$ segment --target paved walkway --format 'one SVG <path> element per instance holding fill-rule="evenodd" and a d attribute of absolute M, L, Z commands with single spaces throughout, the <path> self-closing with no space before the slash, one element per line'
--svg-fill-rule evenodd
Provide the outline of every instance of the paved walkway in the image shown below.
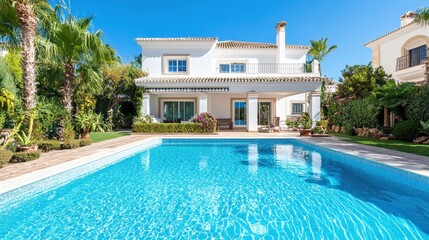
<path fill-rule="evenodd" d="M 153 136 L 168 137 L 168 136 L 189 138 L 196 137 L 238 137 L 261 138 L 286 137 L 297 137 L 299 133 L 295 132 L 267 133 L 253 133 L 242 131 L 224 131 L 217 134 L 201 134 L 197 135 L 193 134 L 153 135 L 135 134 L 92 144 L 92 145 L 76 149 L 56 151 L 45 153 L 38 159 L 33 161 L 22 163 L 10 164 L 0 169 L 0 181 L 15 177 L 38 170 L 69 161 L 95 153 L 108 150 L 117 147 Z M 350 143 L 342 141 L 336 138 L 320 138 L 308 137 L 299 139 L 322 146 L 359 156 L 416 173 L 429 177 L 429 157 L 422 156 L 374 147 Z"/>

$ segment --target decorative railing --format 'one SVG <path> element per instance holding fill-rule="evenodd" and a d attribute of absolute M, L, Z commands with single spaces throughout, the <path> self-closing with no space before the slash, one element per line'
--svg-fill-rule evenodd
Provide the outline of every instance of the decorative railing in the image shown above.
<path fill-rule="evenodd" d="M 424 64 L 426 56 L 421 54 L 422 53 L 418 52 L 417 53 L 410 55 L 405 55 L 401 57 L 397 58 L 396 65 L 396 71 L 398 71 L 412 67 L 419 65 Z"/>
<path fill-rule="evenodd" d="M 258 74 L 294 74 L 313 73 L 317 73 L 318 69 L 317 64 L 299 64 L 289 63 L 285 64 L 281 63 L 246 63 L 244 68 L 239 69 L 242 71 L 230 72 L 228 73 L 235 73 Z M 221 71 L 218 67 L 217 73 L 226 73 Z"/>

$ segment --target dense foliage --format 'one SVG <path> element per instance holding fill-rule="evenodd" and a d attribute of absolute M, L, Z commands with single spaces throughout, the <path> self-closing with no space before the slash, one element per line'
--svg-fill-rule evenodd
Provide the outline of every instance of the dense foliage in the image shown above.
<path fill-rule="evenodd" d="M 371 93 L 376 87 L 384 85 L 388 80 L 391 80 L 391 76 L 385 73 L 384 69 L 381 67 L 375 69 L 369 64 L 367 65 L 361 65 L 347 66 L 342 72 L 342 77 L 338 86 L 338 90 L 337 95 L 342 98 L 347 97 L 360 98 L 364 98 L 370 95 Z"/>
<path fill-rule="evenodd" d="M 405 110 L 405 114 L 407 119 L 417 121 L 425 121 L 429 120 L 429 85 L 425 85 L 425 86 L 416 87 L 416 89 L 409 95 L 409 99 L 407 104 L 407 108 Z"/>
<path fill-rule="evenodd" d="M 420 127 L 420 122 L 411 120 L 407 120 L 396 124 L 393 128 L 392 133 L 396 138 L 407 141 L 411 141 L 420 135 L 420 133 L 418 130 Z"/>

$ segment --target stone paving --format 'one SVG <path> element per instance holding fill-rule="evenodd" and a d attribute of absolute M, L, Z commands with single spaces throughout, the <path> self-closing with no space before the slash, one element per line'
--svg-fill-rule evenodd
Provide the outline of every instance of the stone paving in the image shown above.
<path fill-rule="evenodd" d="M 241 131 L 224 131 L 214 134 L 171 134 L 165 135 L 159 134 L 155 135 L 135 134 L 92 144 L 92 145 L 76 149 L 56 151 L 45 153 L 38 159 L 33 161 L 22 163 L 10 164 L 0 169 L 0 181 L 15 177 L 38 170 L 69 161 L 95 153 L 107 150 L 150 137 L 156 136 L 163 137 L 182 137 L 186 138 L 199 137 L 217 138 L 221 137 L 266 138 L 298 137 L 298 132 L 266 133 L 257 133 Z M 374 147 L 356 144 L 343 141 L 335 137 L 323 138 L 307 137 L 298 139 L 325 147 L 366 158 L 370 160 L 379 162 L 425 176 L 429 176 L 429 157 L 422 156 Z"/>

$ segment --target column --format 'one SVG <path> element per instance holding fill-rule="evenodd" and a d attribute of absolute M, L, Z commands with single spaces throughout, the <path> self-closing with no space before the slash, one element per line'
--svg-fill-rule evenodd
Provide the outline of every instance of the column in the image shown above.
<path fill-rule="evenodd" d="M 315 127 L 317 122 L 321 120 L 321 112 L 320 114 L 321 109 L 320 92 L 311 92 L 309 96 L 310 102 L 310 106 L 309 113 L 313 123 L 312 127 L 314 128 Z"/>
<path fill-rule="evenodd" d="M 144 93 L 143 96 L 142 107 L 141 112 L 142 116 L 146 115 L 150 115 L 150 94 L 148 93 Z"/>
<path fill-rule="evenodd" d="M 257 120 L 258 114 L 258 94 L 254 92 L 250 92 L 252 93 L 248 93 L 247 102 L 247 130 L 250 132 L 254 132 L 258 131 L 258 118 Z"/>
<path fill-rule="evenodd" d="M 198 98 L 198 113 L 208 112 L 208 98 L 207 94 L 203 95 L 199 95 Z"/>
<path fill-rule="evenodd" d="M 313 60 L 312 64 L 311 62 L 312 69 L 312 73 L 320 74 L 319 69 L 319 63 L 320 65 L 319 61 L 315 60 Z"/>

